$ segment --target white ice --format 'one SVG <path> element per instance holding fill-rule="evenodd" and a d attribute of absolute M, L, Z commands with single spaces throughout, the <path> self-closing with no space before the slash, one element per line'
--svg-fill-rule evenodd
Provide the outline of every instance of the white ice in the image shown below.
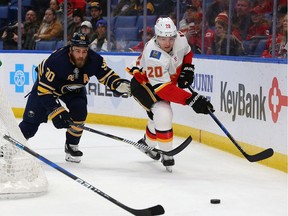
<path fill-rule="evenodd" d="M 172 173 L 168 173 L 160 162 L 153 161 L 133 146 L 110 138 L 85 131 L 80 144 L 80 149 L 85 153 L 80 164 L 73 164 L 65 162 L 64 157 L 65 130 L 57 130 L 49 123 L 41 126 L 36 136 L 29 140 L 30 147 L 41 155 L 86 181 L 123 204 L 135 209 L 140 209 L 150 207 L 159 204 L 164 206 L 166 216 L 287 216 L 287 174 L 283 172 L 255 163 L 251 163 L 246 160 L 193 141 L 193 143 L 175 157 L 175 165 Z M 42 196 L 34 198 L 13 200 L 0 200 L 0 216 L 122 216 L 131 214 L 94 192 L 81 185 L 65 175 L 40 161 L 42 164 L 49 182 L 48 192 Z M 86 125 L 95 129 L 135 141 L 143 136 L 143 131 L 129 128 L 122 128 L 103 125 Z M 221 204 L 210 204 L 210 199 L 214 198 L 221 199 Z M 175 144 L 182 142 L 184 138 L 175 137 Z"/>

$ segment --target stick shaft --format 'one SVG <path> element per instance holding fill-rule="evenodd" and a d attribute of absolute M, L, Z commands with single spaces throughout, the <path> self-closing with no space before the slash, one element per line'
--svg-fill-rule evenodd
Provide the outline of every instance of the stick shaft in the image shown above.
<path fill-rule="evenodd" d="M 21 149 L 35 157 L 48 165 L 59 171 L 65 175 L 72 179 L 78 183 L 96 193 L 125 210 L 135 215 L 153 215 L 151 214 L 149 209 L 155 210 L 154 209 L 158 210 L 160 206 L 155 206 L 148 209 L 144 209 L 140 210 L 133 209 L 121 203 L 107 194 L 80 178 L 63 168 L 44 157 L 40 155 L 28 147 L 22 144 L 15 140 L 11 137 L 7 135 L 4 135 L 4 139 L 5 139 L 16 146 L 17 147 Z"/>

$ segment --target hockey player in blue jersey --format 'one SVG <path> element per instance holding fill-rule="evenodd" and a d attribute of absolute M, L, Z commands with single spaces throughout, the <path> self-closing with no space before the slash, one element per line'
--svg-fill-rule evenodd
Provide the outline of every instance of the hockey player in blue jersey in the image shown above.
<path fill-rule="evenodd" d="M 46 122 L 50 118 L 56 128 L 67 128 L 65 148 L 66 156 L 66 161 L 80 163 L 83 153 L 77 148 L 83 131 L 81 127 L 85 122 L 87 115 L 87 101 L 85 85 L 89 82 L 90 77 L 95 76 L 101 84 L 108 86 L 111 90 L 119 94 L 126 94 L 130 97 L 130 81 L 121 79 L 117 73 L 107 66 L 105 60 L 100 55 L 89 49 L 89 40 L 86 35 L 79 33 L 75 33 L 71 41 L 71 45 L 66 46 L 57 50 L 39 64 L 36 70 L 38 73 L 38 77 L 28 98 L 22 121 L 19 126 L 23 134 L 26 139 L 33 137 L 36 133 L 40 124 Z M 67 110 L 62 106 L 59 100 L 65 103 Z"/>

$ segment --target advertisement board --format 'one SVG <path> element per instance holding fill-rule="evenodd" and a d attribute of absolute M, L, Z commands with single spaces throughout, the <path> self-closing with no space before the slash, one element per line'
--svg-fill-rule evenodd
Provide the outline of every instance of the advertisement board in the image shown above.
<path fill-rule="evenodd" d="M 256 61 L 237 61 L 213 58 L 196 58 L 192 59 L 196 69 L 194 82 L 191 87 L 196 91 L 210 99 L 215 109 L 215 114 L 233 135 L 236 140 L 261 148 L 273 148 L 275 152 L 282 154 L 287 158 L 287 144 L 288 118 L 287 63 Z M 0 59 L 2 62 L 0 69 L 0 85 L 4 87 L 9 96 L 13 108 L 17 108 L 24 109 L 27 99 L 25 97 L 30 91 L 37 77 L 35 69 L 42 60 L 48 57 L 50 53 L 23 53 L 0 53 Z M 89 113 L 113 116 L 127 117 L 130 119 L 146 119 L 146 113 L 132 97 L 122 96 L 116 95 L 106 87 L 98 82 L 93 76 L 87 86 L 88 108 Z M 225 136 L 219 128 L 208 115 L 200 115 L 195 113 L 190 107 L 177 104 L 172 104 L 174 117 L 174 123 L 199 130 L 208 132 L 220 136 Z M 124 54 L 102 53 L 108 65 L 114 70 L 123 78 L 130 80 L 132 76 L 125 71 L 125 67 L 130 65 L 137 58 L 137 54 Z"/>

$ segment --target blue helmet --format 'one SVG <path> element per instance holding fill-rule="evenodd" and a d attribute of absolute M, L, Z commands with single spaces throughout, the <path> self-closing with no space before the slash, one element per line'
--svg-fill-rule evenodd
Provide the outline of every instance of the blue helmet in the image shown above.
<path fill-rule="evenodd" d="M 71 46 L 86 47 L 88 47 L 90 43 L 90 41 L 87 35 L 79 32 L 75 32 L 73 35 L 73 36 L 71 40 Z"/>

